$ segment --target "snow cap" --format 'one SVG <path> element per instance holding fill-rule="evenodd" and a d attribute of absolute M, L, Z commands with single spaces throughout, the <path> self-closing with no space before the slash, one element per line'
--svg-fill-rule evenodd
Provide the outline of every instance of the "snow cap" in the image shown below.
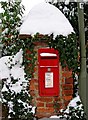
<path fill-rule="evenodd" d="M 49 35 L 53 33 L 55 35 L 53 36 L 62 35 L 66 36 L 72 32 L 74 32 L 74 31 L 71 25 L 68 20 L 60 10 L 53 5 L 50 4 L 45 2 L 42 2 L 31 9 L 28 15 L 24 21 L 20 28 L 20 36 L 21 34 L 32 35 L 36 35 L 34 34 L 39 33 L 44 35 L 48 34 Z"/>

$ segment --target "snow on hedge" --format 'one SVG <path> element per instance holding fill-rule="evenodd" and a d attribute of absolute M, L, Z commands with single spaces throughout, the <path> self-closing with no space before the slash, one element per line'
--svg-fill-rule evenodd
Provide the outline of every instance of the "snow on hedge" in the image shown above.
<path fill-rule="evenodd" d="M 24 67 L 21 67 L 22 61 L 22 55 L 23 51 L 21 50 L 14 56 L 7 56 L 0 58 L 0 79 L 4 80 L 2 79 L 8 79 L 7 82 L 7 84 L 10 84 L 11 82 L 11 76 L 15 79 L 19 79 L 19 81 L 14 84 L 10 87 L 10 90 L 15 92 L 16 93 L 20 92 L 22 88 L 21 84 L 23 83 L 21 82 L 25 82 L 25 77 L 24 79 L 25 74 L 24 71 Z M 2 91 L 6 91 L 6 87 L 4 83 L 4 88 L 3 86 Z M 12 64 L 12 68 L 10 70 L 10 68 Z M 25 83 L 25 85 L 26 87 L 27 83 Z"/>
<path fill-rule="evenodd" d="M 78 96 L 72 99 L 69 103 L 66 110 L 61 109 L 61 111 L 60 109 L 61 114 L 57 116 L 57 115 L 52 116 L 49 118 L 65 118 L 69 119 L 73 118 L 76 119 L 74 118 L 80 119 L 84 118 L 84 111 L 83 106 L 81 102 L 81 100 L 79 96 L 78 94 Z"/>
<path fill-rule="evenodd" d="M 68 113 L 69 115 L 69 107 L 73 107 L 76 108 L 77 106 L 77 102 L 80 101 L 81 103 L 80 97 L 78 96 L 76 97 L 70 101 L 68 105 L 66 111 L 65 109 L 64 113 Z M 61 116 L 62 115 L 57 116 L 55 115 L 50 117 L 51 118 L 60 118 Z M 63 111 L 62 109 L 61 111 Z"/>
<path fill-rule="evenodd" d="M 27 88 L 27 86 L 29 82 L 29 81 L 25 79 L 25 75 L 26 75 L 24 71 L 24 66 L 22 66 L 23 58 L 23 52 L 21 48 L 20 50 L 16 55 L 10 56 L 5 56 L 1 58 L 0 59 L 0 81 L 1 79 L 4 84 L 2 90 L 1 89 L 2 95 L 2 99 L 1 97 L 0 102 L 1 100 L 3 104 L 4 103 L 8 104 L 9 110 L 9 114 L 11 114 L 15 115 L 14 108 L 13 109 L 14 103 L 14 99 L 16 99 L 16 95 L 22 93 L 20 94 L 24 93 L 24 95 L 26 95 L 30 97 L 30 95 L 26 88 Z M 30 108 L 31 110 L 31 111 L 34 115 L 35 111 L 35 107 L 32 107 L 31 104 L 30 106 L 28 101 L 24 101 L 24 97 L 23 99 L 18 98 L 20 99 L 17 100 L 18 104 L 22 105 L 24 107 L 24 111 L 27 110 L 27 112 L 30 112 Z M 8 98 L 5 98 L 5 94 L 7 94 L 7 97 L 8 97 L 12 98 L 9 100 Z M 10 118 L 11 116 L 9 115 L 8 117 Z M 9 93 L 10 96 L 8 96 Z"/>
<path fill-rule="evenodd" d="M 67 19 L 61 11 L 53 5 L 52 5 L 48 3 L 43 2 L 33 7 L 30 11 L 28 15 L 24 21 L 20 29 L 20 34 L 28 34 L 33 35 L 37 33 L 44 34 L 44 35 L 47 34 L 49 35 L 53 33 L 55 35 L 53 36 L 61 35 L 59 34 L 64 35 L 66 36 L 72 32 L 74 32 L 74 31 L 71 25 Z"/>
<path fill-rule="evenodd" d="M 77 97 L 73 98 L 68 105 L 66 110 L 63 112 L 68 113 L 69 113 L 69 107 L 72 107 L 76 108 L 77 107 L 77 103 L 78 101 L 81 102 L 80 97 L 78 95 Z"/>

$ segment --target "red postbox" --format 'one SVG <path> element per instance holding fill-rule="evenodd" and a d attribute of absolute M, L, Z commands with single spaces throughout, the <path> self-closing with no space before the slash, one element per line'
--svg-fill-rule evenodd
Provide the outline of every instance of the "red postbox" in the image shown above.
<path fill-rule="evenodd" d="M 41 48 L 40 50 L 39 48 L 38 55 L 38 71 L 39 87 L 39 95 L 42 96 L 58 96 L 59 94 L 59 58 L 58 51 L 52 48 Z"/>

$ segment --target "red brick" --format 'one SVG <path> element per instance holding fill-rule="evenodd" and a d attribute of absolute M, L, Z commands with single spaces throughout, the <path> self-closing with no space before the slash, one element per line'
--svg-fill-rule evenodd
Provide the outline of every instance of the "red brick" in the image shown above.
<path fill-rule="evenodd" d="M 42 113 L 36 112 L 35 117 L 39 119 L 45 117 L 46 117 L 46 115 Z"/>
<path fill-rule="evenodd" d="M 64 105 L 65 104 L 66 107 L 68 105 L 70 101 L 65 101 Z"/>
<path fill-rule="evenodd" d="M 67 78 L 65 81 L 66 84 L 73 84 L 73 78 L 71 77 L 72 78 Z"/>
<path fill-rule="evenodd" d="M 30 93 L 31 96 L 35 96 L 35 94 L 34 90 L 31 90 Z"/>
<path fill-rule="evenodd" d="M 34 83 L 32 84 L 37 83 L 39 82 L 37 81 L 39 80 L 35 79 L 32 78 L 30 82 L 30 83 Z"/>
<path fill-rule="evenodd" d="M 32 38 L 32 36 L 31 35 L 23 34 L 24 35 L 19 35 L 19 38 L 22 38 L 24 40 L 26 38 Z"/>
<path fill-rule="evenodd" d="M 68 72 L 64 72 L 62 73 L 62 77 L 66 77 L 67 78 L 72 77 L 72 71 L 66 71 Z"/>
<path fill-rule="evenodd" d="M 34 79 L 33 78 L 30 82 L 30 88 L 28 89 L 33 90 L 38 90 L 38 86 L 37 83 L 38 85 L 38 80 Z M 36 85 L 35 86 L 35 84 L 36 84 Z"/>
<path fill-rule="evenodd" d="M 35 90 L 38 90 L 38 85 L 35 85 Z"/>
<path fill-rule="evenodd" d="M 63 95 L 68 95 L 66 96 L 71 95 L 73 94 L 73 90 L 63 90 Z"/>
<path fill-rule="evenodd" d="M 42 102 L 37 102 L 36 105 L 37 103 L 37 107 L 44 107 L 44 103 Z"/>
<path fill-rule="evenodd" d="M 37 98 L 37 101 L 46 102 L 52 102 L 53 100 L 53 98 L 43 97 L 39 97 L 41 98 Z"/>
<path fill-rule="evenodd" d="M 54 101 L 60 101 L 61 100 L 60 97 L 54 97 Z"/>
<path fill-rule="evenodd" d="M 65 96 L 63 97 L 65 101 L 70 101 L 72 98 L 72 96 Z"/>
<path fill-rule="evenodd" d="M 35 85 L 34 84 L 30 84 L 30 88 L 28 89 L 32 90 L 35 90 Z"/>
<path fill-rule="evenodd" d="M 46 103 L 46 107 L 53 107 L 55 105 L 52 103 Z"/>
<path fill-rule="evenodd" d="M 65 68 L 65 71 L 69 71 L 69 69 L 67 65 Z"/>
<path fill-rule="evenodd" d="M 33 80 L 31 78 L 30 83 L 30 85 L 33 84 Z"/>
<path fill-rule="evenodd" d="M 54 112 L 54 108 L 50 107 L 46 107 L 48 108 L 37 108 L 37 112 L 44 113 L 50 113 Z"/>
<path fill-rule="evenodd" d="M 63 109 L 63 103 L 59 103 L 60 107 L 58 108 Z"/>
<path fill-rule="evenodd" d="M 39 45 L 43 46 L 46 46 L 47 44 L 43 42 L 35 42 L 33 43 L 37 46 L 41 46 Z"/>
<path fill-rule="evenodd" d="M 62 71 L 69 71 L 69 69 L 67 65 L 66 67 L 62 68 Z"/>
<path fill-rule="evenodd" d="M 36 112 L 35 118 L 36 116 L 38 119 L 42 118 L 46 118 L 47 117 L 48 118 L 54 114 L 52 113 L 44 113 Z"/>
<path fill-rule="evenodd" d="M 63 89 L 64 90 L 68 90 L 71 89 L 69 90 L 73 89 L 73 84 L 64 84 L 62 85 Z"/>
<path fill-rule="evenodd" d="M 35 67 L 34 70 L 34 72 L 37 72 L 38 71 L 38 67 Z"/>
<path fill-rule="evenodd" d="M 65 82 L 65 79 L 63 77 L 62 79 L 62 84 L 66 83 Z"/>

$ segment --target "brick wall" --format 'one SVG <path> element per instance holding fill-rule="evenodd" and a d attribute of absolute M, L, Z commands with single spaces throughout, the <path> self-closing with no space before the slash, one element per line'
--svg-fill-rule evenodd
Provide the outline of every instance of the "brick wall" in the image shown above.
<path fill-rule="evenodd" d="M 41 42 L 37 42 L 36 44 L 35 42 L 35 50 L 37 53 L 36 55 L 37 59 L 35 68 L 34 77 L 30 82 L 30 94 L 31 94 L 33 98 L 32 103 L 32 105 L 36 106 L 37 110 L 36 108 L 36 116 L 39 118 L 48 117 L 52 115 L 57 114 L 61 108 L 65 109 L 69 102 L 72 98 L 73 92 L 73 84 L 72 71 L 70 71 L 69 72 L 68 67 L 65 67 L 63 70 L 60 63 L 59 64 L 59 71 L 60 75 L 59 76 L 60 84 L 59 88 L 60 86 L 60 92 L 58 96 L 54 97 L 40 97 L 39 95 L 39 91 L 38 87 L 39 89 L 38 78 L 38 50 L 39 48 L 48 47 L 46 43 Z"/>

